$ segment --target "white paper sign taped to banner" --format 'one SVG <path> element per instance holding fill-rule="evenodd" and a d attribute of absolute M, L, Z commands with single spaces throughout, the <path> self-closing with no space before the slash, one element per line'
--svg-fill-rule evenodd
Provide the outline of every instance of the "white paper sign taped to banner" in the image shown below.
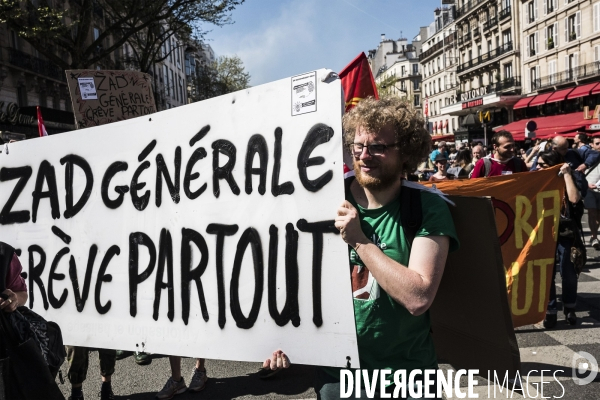
<path fill-rule="evenodd" d="M 277 349 L 283 349 L 294 363 L 345 366 L 349 356 L 352 367 L 359 367 L 347 248 L 332 224 L 344 196 L 340 103 L 341 81 L 326 83 L 316 80 L 320 105 L 318 111 L 293 118 L 289 111 L 289 78 L 235 93 L 146 116 L 92 128 L 11 144 L 10 154 L 0 154 L 0 221 L 3 240 L 20 250 L 33 310 L 62 326 L 65 343 L 80 346 L 146 351 L 152 353 L 244 361 L 262 361 Z"/>
<path fill-rule="evenodd" d="M 299 115 L 317 111 L 317 94 L 316 75 L 316 71 L 311 72 L 296 76 L 291 78 L 292 104 L 292 116 Z"/>
<path fill-rule="evenodd" d="M 81 95 L 81 100 L 94 100 L 98 98 L 96 88 L 93 77 L 78 77 L 78 83 Z"/>

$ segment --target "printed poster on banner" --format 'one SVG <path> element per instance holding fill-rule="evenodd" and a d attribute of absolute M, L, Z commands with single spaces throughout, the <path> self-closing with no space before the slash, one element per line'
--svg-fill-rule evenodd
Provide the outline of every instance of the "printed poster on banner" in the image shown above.
<path fill-rule="evenodd" d="M 319 365 L 359 367 L 347 247 L 334 227 L 335 212 L 344 199 L 341 116 L 341 81 L 323 82 L 318 77 L 329 72 L 321 69 L 308 75 L 320 107 L 313 112 L 294 116 L 289 113 L 290 78 L 146 116 L 10 145 L 10 154 L 0 154 L 1 175 L 0 190 L 2 240 L 19 249 L 29 291 L 28 305 L 45 318 L 60 323 L 66 344 L 228 360 L 262 361 L 278 348 L 286 352 L 294 363 Z"/>
<path fill-rule="evenodd" d="M 312 72 L 292 77 L 291 79 L 292 93 L 291 100 L 292 98 L 292 116 L 300 115 L 317 111 L 317 96 L 316 73 L 315 71 Z"/>

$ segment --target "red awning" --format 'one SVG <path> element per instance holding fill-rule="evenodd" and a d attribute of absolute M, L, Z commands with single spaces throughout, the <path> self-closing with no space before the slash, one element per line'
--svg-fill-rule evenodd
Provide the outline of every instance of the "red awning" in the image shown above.
<path fill-rule="evenodd" d="M 529 97 L 521 98 L 513 107 L 513 109 L 517 109 L 526 108 L 534 97 L 532 96 L 533 97 Z"/>
<path fill-rule="evenodd" d="M 565 100 L 566 99 L 568 94 L 574 90 L 574 88 L 569 88 L 561 90 L 555 92 L 546 100 L 546 104 Z"/>
<path fill-rule="evenodd" d="M 588 84 L 575 87 L 575 88 L 567 97 L 567 99 L 572 99 L 590 95 L 591 90 L 599 83 L 590 83 L 592 84 Z"/>
<path fill-rule="evenodd" d="M 600 84 L 597 85 L 597 86 L 593 88 L 590 94 L 593 95 L 600 93 Z"/>
<path fill-rule="evenodd" d="M 442 141 L 454 141 L 454 136 L 453 134 L 450 134 L 446 135 L 436 135 L 431 137 L 433 142 Z"/>
<path fill-rule="evenodd" d="M 529 103 L 529 107 L 537 106 L 545 104 L 547 99 L 554 93 L 552 92 L 548 93 L 542 94 L 535 96 L 535 98 Z"/>
<path fill-rule="evenodd" d="M 536 137 L 552 136 L 556 134 L 561 134 L 580 130 L 584 131 L 590 124 L 594 124 L 596 121 L 591 119 L 587 120 L 583 118 L 583 112 L 576 112 L 574 113 L 528 119 L 527 118 L 499 127 L 494 129 L 495 131 L 502 130 L 506 130 L 510 132 L 516 140 L 524 140 L 525 125 L 531 120 L 535 121 L 537 125 Z"/>

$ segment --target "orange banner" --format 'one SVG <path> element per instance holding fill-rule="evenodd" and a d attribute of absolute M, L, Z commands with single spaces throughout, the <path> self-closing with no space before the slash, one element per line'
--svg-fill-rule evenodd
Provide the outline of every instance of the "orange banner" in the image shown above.
<path fill-rule="evenodd" d="M 537 323 L 544 319 L 549 296 L 549 290 L 555 258 L 560 213 L 565 187 L 564 178 L 558 176 L 559 166 L 547 170 L 486 178 L 468 180 L 456 180 L 435 183 L 437 188 L 447 194 L 467 196 L 491 196 L 495 211 L 497 231 L 500 242 L 505 270 L 508 296 L 514 327 Z M 477 237 L 477 232 L 473 231 L 473 238 Z M 470 239 L 461 237 L 461 241 Z"/>

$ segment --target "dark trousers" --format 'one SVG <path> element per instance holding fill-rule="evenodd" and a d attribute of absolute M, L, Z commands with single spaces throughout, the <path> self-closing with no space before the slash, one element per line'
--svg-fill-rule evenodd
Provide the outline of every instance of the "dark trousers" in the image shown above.
<path fill-rule="evenodd" d="M 85 347 L 69 346 L 65 346 L 67 353 L 67 359 L 69 363 L 68 377 L 71 384 L 76 385 L 81 384 L 85 381 L 88 369 L 89 361 L 89 352 L 97 350 Z M 97 349 L 100 363 L 100 373 L 102 377 L 110 376 L 115 372 L 116 356 L 116 350 L 106 349 Z"/>
<path fill-rule="evenodd" d="M 558 237 L 556 260 L 553 270 L 550 291 L 548 309 L 548 313 L 553 314 L 557 313 L 557 297 L 556 292 L 555 277 L 557 270 L 560 272 L 562 280 L 562 294 L 563 306 L 567 308 L 575 308 L 577 296 L 577 288 L 578 280 L 576 271 L 574 266 L 570 259 L 570 252 L 573 242 L 573 238 Z"/>

